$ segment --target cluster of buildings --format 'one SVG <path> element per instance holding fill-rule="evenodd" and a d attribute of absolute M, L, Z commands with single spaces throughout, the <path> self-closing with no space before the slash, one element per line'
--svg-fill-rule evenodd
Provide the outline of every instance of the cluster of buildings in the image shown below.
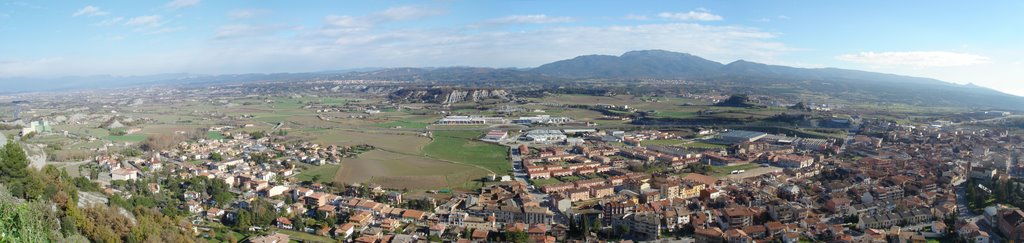
<path fill-rule="evenodd" d="M 146 175 L 141 171 L 165 169 L 168 159 L 179 161 L 169 169 L 181 178 L 202 177 L 224 181 L 240 197 L 230 208 L 210 207 L 211 194 L 192 191 L 184 193 L 182 209 L 211 221 L 232 220 L 248 201 L 264 200 L 288 216 L 275 219 L 274 227 L 355 242 L 410 242 L 431 239 L 446 241 L 492 241 L 509 231 L 525 232 L 533 243 L 565 241 L 571 229 L 566 220 L 601 222 L 600 232 L 642 241 L 663 239 L 667 234 L 702 242 L 916 242 L 952 234 L 967 242 L 1024 241 L 1024 210 L 1005 206 L 988 207 L 979 216 L 963 211 L 969 210 L 958 187 L 967 180 L 1013 182 L 1024 170 L 1017 155 L 1024 151 L 1024 137 L 1003 131 L 930 126 L 910 126 L 881 121 L 863 121 L 861 133 L 846 140 L 789 137 L 749 131 L 728 131 L 712 136 L 706 141 L 726 145 L 722 148 L 692 148 L 664 145 L 640 146 L 640 141 L 678 139 L 674 133 L 650 130 L 627 132 L 613 131 L 536 129 L 522 134 L 520 140 L 567 142 L 563 144 L 537 143 L 515 146 L 524 180 L 487 185 L 477 191 L 455 194 L 441 201 L 432 201 L 429 209 L 403 208 L 402 193 L 374 187 L 368 196 L 315 184 L 295 184 L 295 163 L 321 164 L 338 162 L 341 148 L 308 143 L 280 144 L 231 133 L 228 139 L 187 142 L 145 160 L 107 156 L 96 158 L 99 166 L 110 171 L 111 180 L 134 180 Z M 752 164 L 782 169 L 748 176 L 716 177 L 695 168 Z M 438 124 L 505 124 L 500 118 L 448 116 Z M 497 141 L 510 139 L 506 131 L 491 131 L 482 139 Z M 205 161 L 212 152 L 233 160 Z M 257 154 L 273 155 L 270 162 L 255 162 Z M 200 159 L 203 163 L 183 163 Z M 317 222 L 298 224 L 296 220 Z M 609 140 L 624 143 L 614 146 Z"/>
<path fill-rule="evenodd" d="M 963 231 L 956 236 L 970 242 L 989 242 L 996 239 L 1019 239 L 1024 233 L 1024 212 L 1015 208 L 994 209 L 985 216 L 992 219 L 962 218 L 954 224 L 947 225 L 947 219 L 964 213 L 968 206 L 959 203 L 957 186 L 969 179 L 1008 180 L 1021 171 L 1019 160 L 1005 154 L 1019 154 L 1022 138 L 1002 131 L 957 129 L 928 126 L 911 127 L 892 123 L 867 121 L 863 126 L 869 135 L 855 135 L 849 140 L 800 138 L 745 131 L 729 131 L 712 137 L 717 142 L 729 144 L 728 148 L 696 150 L 665 146 L 631 146 L 621 147 L 602 145 L 605 136 L 630 136 L 625 133 L 604 132 L 589 133 L 584 143 L 568 147 L 548 146 L 532 149 L 522 145 L 518 150 L 522 157 L 523 171 L 533 180 L 557 179 L 562 182 L 544 184 L 536 189 L 549 195 L 553 209 L 572 217 L 604 222 L 605 230 L 627 228 L 623 236 L 638 240 L 652 240 L 679 233 L 698 242 L 793 242 L 808 241 L 853 242 L 915 242 Z M 679 172 L 696 163 L 715 166 L 738 165 L 755 162 L 782 170 L 738 179 L 724 179 L 693 173 Z M 673 137 L 654 132 L 634 133 L 638 139 L 664 139 Z"/>
<path fill-rule="evenodd" d="M 573 122 L 573 118 L 545 115 L 536 115 L 538 116 L 520 117 L 512 119 L 505 117 L 475 116 L 447 116 L 439 120 L 434 124 L 443 125 L 494 125 L 507 124 L 530 125 L 561 125 Z"/>
<path fill-rule="evenodd" d="M 53 132 L 53 130 L 49 122 L 45 120 L 39 120 L 37 121 L 29 122 L 20 131 L 19 135 L 23 136 L 27 135 L 31 133 L 39 134 Z"/>

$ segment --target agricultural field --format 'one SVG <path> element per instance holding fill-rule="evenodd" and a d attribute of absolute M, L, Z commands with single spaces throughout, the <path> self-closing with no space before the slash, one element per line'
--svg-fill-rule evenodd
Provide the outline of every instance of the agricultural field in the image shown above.
<path fill-rule="evenodd" d="M 453 163 L 420 156 L 395 153 L 382 150 L 374 150 L 359 155 L 356 159 L 347 159 L 342 162 L 343 169 L 339 170 L 333 180 L 346 183 L 365 183 L 370 182 L 391 188 L 422 189 L 436 189 L 456 187 L 462 186 L 466 182 L 486 176 L 491 173 L 483 169 L 469 165 Z"/>
<path fill-rule="evenodd" d="M 325 130 L 293 131 L 289 131 L 289 136 L 293 136 L 306 139 L 312 142 L 327 145 L 350 146 L 362 144 L 367 144 L 372 145 L 380 149 L 405 154 L 419 155 L 422 154 L 422 148 L 431 141 L 429 138 L 418 136 L 418 133 L 410 132 L 365 131 L 344 129 L 325 129 Z"/>
<path fill-rule="evenodd" d="M 329 182 L 333 180 L 338 171 L 341 166 L 336 164 L 330 164 L 326 165 L 316 166 L 311 166 L 301 172 L 294 177 L 301 181 L 310 181 L 316 178 L 316 181 L 322 183 Z"/>
<path fill-rule="evenodd" d="M 430 157 L 462 163 L 483 167 L 493 172 L 498 175 L 505 175 L 511 171 L 511 165 L 508 161 L 508 148 L 502 146 L 476 141 L 483 133 L 476 131 L 434 131 L 434 140 L 423 149 L 425 155 Z"/>

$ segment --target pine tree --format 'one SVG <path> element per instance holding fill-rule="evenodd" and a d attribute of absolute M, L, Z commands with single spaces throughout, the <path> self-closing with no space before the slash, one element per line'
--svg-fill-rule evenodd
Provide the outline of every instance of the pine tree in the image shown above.
<path fill-rule="evenodd" d="M 8 140 L 7 144 L 0 151 L 0 183 L 5 183 L 17 180 L 28 176 L 28 169 L 27 171 L 28 161 L 27 156 L 20 146 L 12 140 Z"/>

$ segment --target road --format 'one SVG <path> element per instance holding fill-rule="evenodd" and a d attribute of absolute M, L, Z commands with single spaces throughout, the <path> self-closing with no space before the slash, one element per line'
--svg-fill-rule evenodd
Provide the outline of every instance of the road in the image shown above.
<path fill-rule="evenodd" d="M 968 121 L 957 123 L 953 123 L 952 125 L 956 126 L 966 124 L 970 124 L 983 123 L 1002 120 L 1016 118 L 1020 118 L 1024 117 L 1024 115 L 1010 115 L 1008 116 L 999 117 L 981 120 Z"/>
<path fill-rule="evenodd" d="M 955 187 L 956 198 L 957 204 L 957 209 L 959 218 L 962 219 L 980 218 L 971 211 L 967 204 L 966 193 L 966 187 L 965 189 L 966 184 L 961 183 L 961 184 Z"/>
<path fill-rule="evenodd" d="M 957 198 L 957 203 L 958 219 L 964 220 L 975 223 L 983 231 L 987 232 L 992 238 L 993 242 L 1002 242 L 987 220 L 982 220 L 984 216 L 973 214 L 967 205 L 968 201 L 966 197 L 966 183 L 961 183 L 955 187 L 955 191 Z"/>
<path fill-rule="evenodd" d="M 514 143 L 509 144 L 509 156 L 513 169 L 513 176 L 516 181 L 532 186 L 529 181 L 528 174 L 525 167 L 522 162 L 521 156 L 518 152 L 518 146 Z M 555 202 L 551 200 L 550 195 L 541 192 L 539 188 L 531 188 L 529 191 L 532 198 L 542 202 L 542 205 L 546 205 L 554 214 L 554 222 L 566 225 L 568 222 L 567 217 L 557 209 Z"/>

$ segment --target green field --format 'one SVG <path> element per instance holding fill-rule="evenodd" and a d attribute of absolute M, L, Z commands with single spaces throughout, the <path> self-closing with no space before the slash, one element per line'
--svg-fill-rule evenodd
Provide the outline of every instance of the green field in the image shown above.
<path fill-rule="evenodd" d="M 375 123 L 374 126 L 386 128 L 400 127 L 403 128 L 423 129 L 430 125 L 429 123 L 415 122 L 406 121 L 402 120 L 392 121 L 381 123 Z"/>
<path fill-rule="evenodd" d="M 147 136 L 143 134 L 127 134 L 129 135 L 120 136 L 116 136 L 110 135 L 106 137 L 106 139 L 114 142 L 141 142 L 145 140 Z"/>
<path fill-rule="evenodd" d="M 207 134 L 207 138 L 209 139 L 213 139 L 217 140 L 226 138 L 219 132 L 213 131 L 208 131 Z"/>
<path fill-rule="evenodd" d="M 485 167 L 499 175 L 507 174 L 511 169 L 511 165 L 508 161 L 508 155 L 507 148 L 502 146 L 476 141 L 477 138 L 482 135 L 479 131 L 435 131 L 433 141 L 424 147 L 423 152 L 429 157 Z"/>
<path fill-rule="evenodd" d="M 656 115 L 657 117 L 674 118 L 690 118 L 697 117 L 697 112 L 689 111 L 659 111 Z"/>
<path fill-rule="evenodd" d="M 340 168 L 340 165 L 334 164 L 327 164 L 329 165 L 314 166 L 307 169 L 296 175 L 295 177 L 301 181 L 308 181 L 313 179 L 313 177 L 318 176 L 318 182 L 327 183 L 332 181 Z"/>
<path fill-rule="evenodd" d="M 300 240 L 306 242 L 336 242 L 336 240 L 328 237 L 317 235 L 296 231 L 291 230 L 277 229 L 276 231 L 279 233 L 285 234 L 290 236 L 291 241 L 296 241 Z"/>
<path fill-rule="evenodd" d="M 683 147 L 699 149 L 721 149 L 728 148 L 728 146 L 727 145 L 715 144 L 700 142 L 695 142 L 697 141 L 693 142 L 682 145 Z"/>
<path fill-rule="evenodd" d="M 554 178 L 550 178 L 548 179 L 536 179 L 530 180 L 531 184 L 539 188 L 544 186 L 561 183 L 563 182 L 559 180 Z"/>
<path fill-rule="evenodd" d="M 643 145 L 658 145 L 665 146 L 678 145 L 683 143 L 686 141 L 674 139 L 669 139 L 667 140 L 651 140 L 641 141 L 642 146 Z"/>

